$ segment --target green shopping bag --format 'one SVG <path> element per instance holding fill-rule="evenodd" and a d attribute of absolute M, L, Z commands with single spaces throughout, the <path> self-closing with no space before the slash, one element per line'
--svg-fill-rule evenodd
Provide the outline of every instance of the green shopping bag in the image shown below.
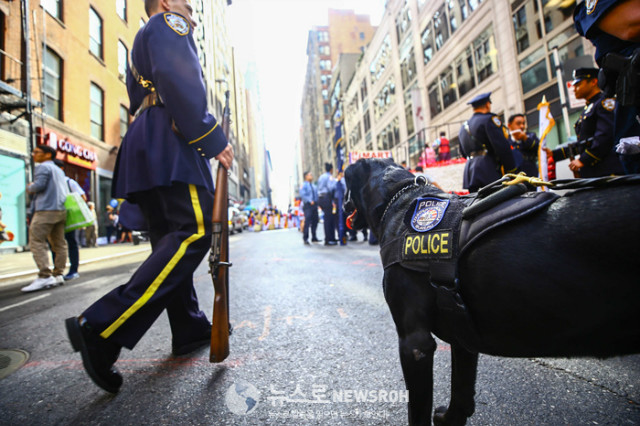
<path fill-rule="evenodd" d="M 65 207 L 67 214 L 65 225 L 65 233 L 77 229 L 86 227 L 92 225 L 94 222 L 94 218 L 88 206 L 79 193 L 69 193 L 65 201 Z"/>

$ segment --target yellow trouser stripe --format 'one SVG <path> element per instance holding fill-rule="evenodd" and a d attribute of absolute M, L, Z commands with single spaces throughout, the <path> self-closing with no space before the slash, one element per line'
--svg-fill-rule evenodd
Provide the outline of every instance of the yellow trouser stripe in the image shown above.
<path fill-rule="evenodd" d="M 195 185 L 191 184 L 189 186 L 191 200 L 197 223 L 197 233 L 190 236 L 182 242 L 178 250 L 156 278 L 154 280 L 141 297 L 112 324 L 99 335 L 105 339 L 109 337 L 136 312 L 152 297 L 160 286 L 175 267 L 184 255 L 189 245 L 203 236 L 205 232 L 204 227 L 202 210 Z"/>
<path fill-rule="evenodd" d="M 213 128 L 206 133 L 200 137 L 192 141 L 188 142 L 188 144 L 192 144 L 197 142 L 209 135 L 218 125 L 218 123 L 216 123 Z"/>

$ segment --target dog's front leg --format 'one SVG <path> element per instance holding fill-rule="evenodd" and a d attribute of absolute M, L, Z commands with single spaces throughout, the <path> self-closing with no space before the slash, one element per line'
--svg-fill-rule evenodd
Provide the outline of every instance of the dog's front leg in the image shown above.
<path fill-rule="evenodd" d="M 431 333 L 435 309 L 434 298 L 430 296 L 431 288 L 425 281 L 424 274 L 405 270 L 399 267 L 392 267 L 385 271 L 384 286 L 385 296 L 395 323 L 399 339 L 399 350 L 404 379 L 409 393 L 408 413 L 410 425 L 430 425 L 432 408 L 433 392 L 433 365 L 434 353 L 437 346 L 434 338 Z"/>
<path fill-rule="evenodd" d="M 475 395 L 475 386 L 477 371 L 478 354 L 470 352 L 456 344 L 451 344 L 451 351 L 452 368 L 451 385 L 451 399 L 448 409 L 445 407 L 438 407 L 435 411 L 433 420 L 435 425 L 462 425 L 466 424 L 466 420 L 474 413 L 475 407 L 474 397 Z"/>

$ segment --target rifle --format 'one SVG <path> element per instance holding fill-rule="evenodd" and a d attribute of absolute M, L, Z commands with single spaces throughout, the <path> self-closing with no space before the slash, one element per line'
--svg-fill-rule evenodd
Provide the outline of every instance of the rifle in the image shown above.
<path fill-rule="evenodd" d="M 228 182 L 227 178 L 228 172 L 220 162 L 217 171 L 213 212 L 212 245 L 209 257 L 209 272 L 212 277 L 214 288 L 214 298 L 211 333 L 210 356 L 209 361 L 213 363 L 222 362 L 229 354 L 229 337 L 230 333 L 229 318 L 228 285 L 228 268 L 232 266 L 228 261 Z M 228 141 L 230 123 L 229 94 L 228 89 L 225 93 L 225 106 L 223 112 L 222 129 Z"/>
<path fill-rule="evenodd" d="M 566 150 L 568 154 L 568 158 L 572 161 L 576 158 L 575 157 L 585 150 L 585 149 L 590 147 L 594 139 L 595 138 L 591 137 L 585 140 L 573 142 L 569 142 L 558 147 Z M 573 171 L 574 178 L 580 178 L 580 171 Z"/>

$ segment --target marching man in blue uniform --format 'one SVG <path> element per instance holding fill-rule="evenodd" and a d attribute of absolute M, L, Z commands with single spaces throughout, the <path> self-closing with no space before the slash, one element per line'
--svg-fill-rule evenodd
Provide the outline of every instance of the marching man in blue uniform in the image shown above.
<path fill-rule="evenodd" d="M 199 307 L 193 284 L 193 273 L 209 250 L 211 242 L 211 225 L 214 191 L 210 160 L 215 157 L 228 170 L 233 162 L 233 151 L 226 139 L 220 125 L 208 111 L 203 75 L 192 34 L 194 25 L 188 0 L 145 0 L 145 9 L 150 19 L 135 37 L 127 77 L 130 111 L 136 117 L 122 142 L 115 167 L 112 191 L 113 198 L 123 198 L 140 208 L 148 226 L 153 253 L 138 269 L 127 283 L 112 290 L 79 315 L 66 320 L 66 327 L 73 349 L 81 352 L 85 370 L 96 384 L 109 392 L 118 392 L 123 378 L 114 366 L 122 347 L 132 349 L 163 311 L 167 309 L 172 335 L 173 355 L 184 355 L 210 342 L 211 324 Z"/>
<path fill-rule="evenodd" d="M 472 117 L 464 123 L 459 133 L 460 147 L 462 155 L 468 160 L 465 166 L 463 180 L 463 187 L 471 192 L 477 192 L 480 188 L 501 178 L 505 173 L 514 173 L 517 169 L 509 140 L 509 133 L 498 116 L 491 113 L 491 102 L 490 97 L 491 91 L 474 97 L 468 104 L 472 106 L 474 113 Z"/>

